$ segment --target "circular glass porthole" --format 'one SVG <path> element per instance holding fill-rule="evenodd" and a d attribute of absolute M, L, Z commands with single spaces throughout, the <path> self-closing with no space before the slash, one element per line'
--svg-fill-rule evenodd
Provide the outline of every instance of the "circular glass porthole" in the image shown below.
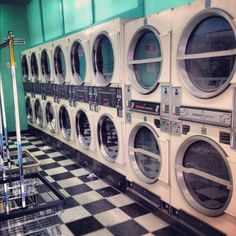
<path fill-rule="evenodd" d="M 181 146 L 178 151 L 176 159 L 176 174 L 178 183 L 182 192 L 187 200 L 195 209 L 208 216 L 217 216 L 222 214 L 229 204 L 232 194 L 232 181 L 231 172 L 224 152 L 215 142 L 208 138 L 201 136 L 194 136 L 185 141 Z"/>
<path fill-rule="evenodd" d="M 50 132 L 55 133 L 56 126 L 56 122 L 55 113 L 51 102 L 48 102 L 46 106 L 46 116 L 47 128 L 48 128 Z"/>
<path fill-rule="evenodd" d="M 22 69 L 23 81 L 28 81 L 29 77 L 29 71 L 27 59 L 26 55 L 23 55 L 22 58 Z"/>
<path fill-rule="evenodd" d="M 36 124 L 40 126 L 41 127 L 43 127 L 43 111 L 42 106 L 39 100 L 37 99 L 35 102 L 35 116 Z"/>
<path fill-rule="evenodd" d="M 108 161 L 115 162 L 116 158 L 117 158 L 119 146 L 118 137 L 117 131 L 115 126 L 112 120 L 109 116 L 103 115 L 105 116 L 101 117 L 98 123 L 97 131 L 98 133 L 98 140 L 100 148 L 101 151 L 103 155 Z"/>
<path fill-rule="evenodd" d="M 28 96 L 26 99 L 26 111 L 27 119 L 31 124 L 33 121 L 33 110 L 31 100 Z"/>
<path fill-rule="evenodd" d="M 134 87 L 138 92 L 142 94 L 146 94 L 150 93 L 155 90 L 158 84 L 159 79 L 161 70 L 162 59 L 160 43 L 158 33 L 151 27 L 146 27 L 141 29 L 136 33 L 131 41 L 129 48 L 128 55 L 128 65 L 130 73 L 131 80 Z"/>
<path fill-rule="evenodd" d="M 139 178 L 147 183 L 153 183 L 158 180 L 161 168 L 161 164 L 160 149 L 158 141 L 158 136 L 154 130 L 147 124 L 141 123 L 134 127 L 130 135 L 129 140 L 129 155 L 132 166 L 135 172 Z"/>
<path fill-rule="evenodd" d="M 93 67 L 94 73 L 99 81 L 102 85 L 107 85 L 111 82 L 113 74 L 114 66 L 114 55 L 112 46 L 111 42 L 109 38 L 106 34 L 100 34 L 96 39 L 93 46 Z"/>
<path fill-rule="evenodd" d="M 210 9 L 212 10 L 207 10 L 196 16 L 188 25 L 182 35 L 179 43 L 178 54 L 178 59 L 180 67 L 180 71 L 183 77 L 183 81 L 192 94 L 201 98 L 208 98 L 216 96 L 224 91 L 229 85 L 235 71 L 236 65 L 235 61 L 236 55 L 236 34 L 235 27 L 230 16 L 224 12 Z"/>
<path fill-rule="evenodd" d="M 59 46 L 58 45 L 55 49 L 54 54 L 54 67 L 55 73 L 60 83 L 63 84 L 65 82 L 66 70 L 66 65 L 65 58 L 62 48 Z"/>
<path fill-rule="evenodd" d="M 62 135 L 66 140 L 70 140 L 71 132 L 71 124 L 69 114 L 67 109 L 63 106 L 62 106 L 59 111 L 59 116 L 60 128 Z"/>
<path fill-rule="evenodd" d="M 83 110 L 81 110 L 77 113 L 76 118 L 76 129 L 77 135 L 80 145 L 84 148 L 88 149 L 89 145 L 90 147 L 91 139 L 91 131 L 90 124 L 88 118 L 86 114 Z"/>
<path fill-rule="evenodd" d="M 83 48 L 81 44 L 77 41 L 75 41 L 72 46 L 71 51 L 71 67 L 72 73 L 74 77 L 76 83 L 80 84 L 84 83 L 86 71 L 86 60 Z"/>
<path fill-rule="evenodd" d="M 49 57 L 46 49 L 44 49 L 41 54 L 41 66 L 42 74 L 44 77 L 45 82 L 49 82 L 50 81 L 51 69 Z"/>
<path fill-rule="evenodd" d="M 36 82 L 38 79 L 38 63 L 37 58 L 35 53 L 33 52 L 31 55 L 31 72 L 34 79 Z"/>

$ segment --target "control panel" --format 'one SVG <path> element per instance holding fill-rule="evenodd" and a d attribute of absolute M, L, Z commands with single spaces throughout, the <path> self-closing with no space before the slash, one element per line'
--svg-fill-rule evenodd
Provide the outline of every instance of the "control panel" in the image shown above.
<path fill-rule="evenodd" d="M 41 83 L 33 83 L 33 93 L 36 94 L 41 94 L 42 92 L 41 87 Z"/>
<path fill-rule="evenodd" d="M 231 127 L 232 119 L 232 113 L 231 111 L 215 110 L 200 108 L 189 107 L 181 106 L 180 109 L 180 118 L 178 119 L 189 121 L 202 123 L 206 124 L 210 124 L 223 127 Z"/>
<path fill-rule="evenodd" d="M 162 85 L 161 88 L 161 109 L 160 113 L 162 117 L 170 117 L 170 113 L 171 109 L 170 105 L 171 103 L 171 90 L 169 85 Z"/>
<path fill-rule="evenodd" d="M 25 92 L 27 93 L 27 92 L 31 93 L 32 91 L 32 83 L 30 82 L 23 82 L 23 87 Z"/>
<path fill-rule="evenodd" d="M 146 102 L 146 101 L 130 100 L 128 104 L 129 110 L 134 111 L 136 111 L 144 113 L 152 114 L 156 115 L 160 115 L 160 103 Z"/>
<path fill-rule="evenodd" d="M 172 87 L 172 92 L 171 90 L 172 94 L 172 115 L 171 113 L 172 118 L 179 118 L 180 114 L 181 98 L 181 88 L 179 87 Z"/>
<path fill-rule="evenodd" d="M 67 85 L 57 85 L 57 90 L 58 98 L 61 99 L 67 99 L 65 100 L 69 99 L 69 86 Z"/>
<path fill-rule="evenodd" d="M 44 92 L 45 96 L 54 96 L 54 91 L 53 87 L 54 85 L 53 84 L 45 83 L 45 91 L 44 89 L 45 93 Z"/>

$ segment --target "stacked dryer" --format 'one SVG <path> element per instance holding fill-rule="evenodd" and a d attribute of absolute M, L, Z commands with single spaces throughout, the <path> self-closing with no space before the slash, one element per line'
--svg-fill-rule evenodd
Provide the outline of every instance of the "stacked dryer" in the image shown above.
<path fill-rule="evenodd" d="M 125 154 L 128 158 L 127 163 L 127 173 L 126 177 L 133 187 L 137 184 L 158 196 L 166 203 L 167 211 L 170 198 L 169 157 L 170 133 L 164 132 L 160 129 L 161 122 L 161 104 L 165 90 L 167 98 L 170 90 L 170 51 L 171 29 L 171 10 L 163 13 L 153 15 L 149 17 L 135 20 L 127 23 L 125 27 L 125 50 L 127 54 L 125 56 L 126 60 L 125 95 L 127 114 L 126 112 L 125 143 Z"/>
<path fill-rule="evenodd" d="M 68 37 L 54 41 L 52 44 L 53 48 L 53 66 L 54 74 L 55 92 L 54 90 L 55 101 L 57 104 L 57 120 L 59 135 L 56 137 L 65 143 L 70 144 L 74 139 L 74 134 L 72 131 L 73 118 L 74 114 L 74 110 L 69 104 L 69 86 L 71 81 L 70 72 L 69 48 Z"/>
<path fill-rule="evenodd" d="M 31 77 L 30 72 L 31 74 L 30 66 L 30 62 L 29 64 L 30 58 L 29 52 L 30 51 L 26 50 L 21 53 L 21 59 L 22 73 L 24 88 L 25 94 L 26 112 L 27 118 L 27 122 L 30 124 L 34 123 L 35 119 L 34 106 L 34 99 L 32 95 L 32 90 Z"/>
<path fill-rule="evenodd" d="M 118 172 L 125 175 L 126 171 L 124 167 L 125 163 L 124 148 L 124 112 L 122 98 L 123 91 L 124 51 L 124 46 L 125 42 L 124 37 L 124 26 L 127 20 L 119 19 L 115 19 L 115 20 L 92 27 L 90 33 L 90 43 L 91 67 L 92 65 L 91 71 L 93 90 L 93 99 L 95 115 L 95 131 L 97 154 L 96 156 L 98 161 Z"/>
<path fill-rule="evenodd" d="M 41 62 L 41 68 L 42 80 L 43 96 L 45 100 L 45 129 L 44 131 L 49 134 L 55 136 L 58 134 L 58 124 L 57 109 L 57 105 L 55 102 L 54 90 L 55 90 L 54 72 L 53 65 L 53 47 L 52 43 L 48 43 L 40 46 L 41 52 L 40 60 Z"/>
<path fill-rule="evenodd" d="M 71 90 L 71 94 L 72 94 L 70 103 L 74 108 L 74 112 L 72 120 L 72 124 L 74 135 L 74 139 L 73 146 L 80 151 L 85 154 L 93 158 L 96 156 L 95 149 L 96 149 L 95 144 L 94 113 L 92 110 L 91 102 L 92 97 L 91 90 L 92 81 L 91 74 L 91 66 L 90 43 L 89 38 L 90 34 L 90 30 L 86 30 L 72 35 L 68 37 L 69 45 L 70 62 Z"/>
<path fill-rule="evenodd" d="M 236 171 L 235 128 L 234 120 L 235 116 L 235 90 L 236 76 L 235 72 L 236 66 L 235 60 L 236 50 L 236 34 L 235 17 L 236 13 L 235 0 L 223 1 L 216 0 L 208 1 L 199 0 L 188 5 L 173 10 L 172 63 L 172 112 L 171 129 L 172 133 L 171 140 L 171 205 L 178 210 L 173 212 L 177 217 L 181 209 L 183 214 L 187 213 L 196 217 L 230 235 L 235 232 L 236 214 L 236 200 L 235 191 Z"/>

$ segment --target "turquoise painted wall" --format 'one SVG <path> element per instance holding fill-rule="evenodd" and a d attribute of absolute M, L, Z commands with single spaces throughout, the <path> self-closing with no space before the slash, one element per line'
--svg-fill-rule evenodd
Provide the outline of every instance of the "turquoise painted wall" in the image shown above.
<path fill-rule="evenodd" d="M 1 42 L 6 37 L 9 30 L 14 32 L 15 37 L 20 38 L 25 38 L 28 43 L 29 41 L 28 34 L 28 30 L 26 16 L 26 8 L 22 6 L 4 5 L 0 5 L 0 38 Z M 1 67 L 0 67 L 3 79 L 3 84 L 5 97 L 6 111 L 8 126 L 9 131 L 14 131 L 15 129 L 14 107 L 12 86 L 11 75 L 9 65 L 9 53 L 8 48 L 0 49 L 0 63 Z M 21 65 L 20 52 L 29 46 L 27 44 L 23 46 L 15 46 L 15 55 L 17 67 L 17 72 L 16 70 L 17 77 L 17 81 L 19 100 L 20 113 L 21 123 L 21 130 L 27 130 L 27 124 L 26 117 L 24 96 L 22 80 Z"/>

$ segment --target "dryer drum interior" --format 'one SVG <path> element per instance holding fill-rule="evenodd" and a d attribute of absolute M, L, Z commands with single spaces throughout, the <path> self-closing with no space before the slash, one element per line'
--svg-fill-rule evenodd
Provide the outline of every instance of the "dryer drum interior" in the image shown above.
<path fill-rule="evenodd" d="M 39 100 L 36 100 L 35 103 L 35 115 L 36 123 L 40 126 L 42 127 L 43 125 L 43 111 L 42 106 Z"/>
<path fill-rule="evenodd" d="M 72 73 L 75 78 L 75 79 L 79 80 L 79 82 L 83 83 L 85 79 L 86 69 L 86 59 L 84 51 L 82 45 L 77 41 L 75 41 L 72 46 L 71 51 L 71 67 Z"/>
<path fill-rule="evenodd" d="M 28 121 L 32 123 L 33 121 L 33 112 L 32 105 L 31 101 L 29 97 L 27 97 L 26 100 L 26 112 Z"/>
<path fill-rule="evenodd" d="M 70 139 L 71 133 L 71 126 L 69 114 L 67 110 L 63 105 L 60 109 L 59 114 L 60 129 L 64 138 L 68 140 Z"/>
<path fill-rule="evenodd" d="M 99 77 L 102 81 L 106 83 L 111 82 L 112 76 L 113 76 L 114 64 L 114 55 L 112 46 L 111 42 L 109 38 L 106 34 L 102 34 L 97 37 L 93 46 L 93 65 L 94 73 L 99 76 Z"/>
<path fill-rule="evenodd" d="M 22 71 L 23 79 L 24 81 L 28 81 L 29 75 L 29 71 L 27 59 L 26 55 L 23 55 L 22 58 Z"/>
<path fill-rule="evenodd" d="M 145 94 L 149 93 L 156 89 L 160 77 L 162 60 L 161 49 L 159 37 L 157 32 L 151 27 L 145 27 L 140 30 L 136 33 L 131 41 L 129 48 L 128 55 L 128 65 L 130 69 L 131 80 L 138 92 Z"/>
<path fill-rule="evenodd" d="M 41 68 L 43 76 L 45 76 L 47 80 L 49 80 L 51 72 L 50 62 L 49 57 L 47 52 L 48 51 L 44 49 L 41 54 Z"/>
<path fill-rule="evenodd" d="M 65 81 L 66 69 L 66 65 L 65 58 L 62 48 L 59 46 L 57 46 L 54 52 L 54 68 L 56 75 L 59 79 L 61 83 L 64 83 Z"/>
<path fill-rule="evenodd" d="M 116 159 L 118 154 L 119 144 L 118 136 L 116 128 L 111 118 L 107 116 L 103 116 L 99 121 L 98 126 L 98 140 L 101 151 L 104 157 L 108 160 L 112 162 L 114 162 Z"/>
<path fill-rule="evenodd" d="M 55 113 L 52 105 L 49 101 L 46 106 L 46 116 L 47 126 L 48 128 L 51 132 L 55 132 L 56 124 Z"/>
<path fill-rule="evenodd" d="M 176 160 L 176 173 L 178 182 L 181 190 L 186 198 L 193 207 L 205 215 L 214 216 L 222 214 L 227 207 L 230 201 L 232 193 L 232 178 L 230 168 L 227 162 L 226 155 L 216 143 L 209 139 L 204 137 L 202 138 L 199 137 L 191 139 L 182 145 L 178 152 Z"/>
<path fill-rule="evenodd" d="M 32 75 L 36 81 L 38 78 L 38 63 L 37 58 L 35 53 L 33 52 L 31 55 L 31 69 Z"/>
<path fill-rule="evenodd" d="M 235 28 L 232 24 L 231 18 L 226 13 L 218 12 L 209 14 L 197 16 L 187 27 L 181 38 L 179 45 L 179 52 L 180 58 L 178 58 L 180 65 L 184 70 L 181 70 L 182 76 L 187 79 L 186 84 L 188 89 L 193 93 L 197 93 L 197 96 L 205 98 L 206 97 L 216 96 L 226 89 L 230 82 L 235 71 L 235 62 L 236 52 L 235 54 L 236 45 Z"/>
<path fill-rule="evenodd" d="M 134 127 L 130 135 L 129 140 L 129 155 L 132 166 L 135 172 L 140 179 L 148 183 L 154 183 L 158 178 L 161 170 L 161 166 L 160 149 L 158 141 L 158 136 L 152 128 L 146 124 L 140 124 Z"/>
<path fill-rule="evenodd" d="M 84 111 L 83 112 L 82 110 L 78 112 L 76 116 L 76 130 L 79 142 L 82 147 L 87 148 L 90 146 L 91 140 L 91 130 L 89 121 L 87 116 Z"/>

